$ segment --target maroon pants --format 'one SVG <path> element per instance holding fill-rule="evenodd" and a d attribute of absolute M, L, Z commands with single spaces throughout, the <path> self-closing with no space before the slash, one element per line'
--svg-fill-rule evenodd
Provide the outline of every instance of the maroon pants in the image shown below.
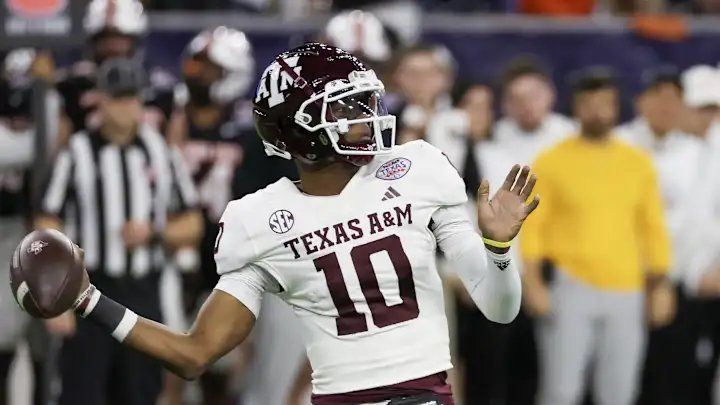
<path fill-rule="evenodd" d="M 426 394 L 434 394 L 441 400 L 443 405 L 454 405 L 451 388 L 447 381 L 447 372 L 442 372 L 433 375 L 393 385 L 339 394 L 318 395 L 312 394 L 312 405 L 349 405 L 387 401 L 396 398 Z"/>

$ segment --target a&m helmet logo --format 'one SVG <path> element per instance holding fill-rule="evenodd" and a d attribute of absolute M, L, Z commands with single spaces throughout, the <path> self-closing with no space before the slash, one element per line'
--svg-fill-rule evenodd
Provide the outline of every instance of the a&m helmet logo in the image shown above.
<path fill-rule="evenodd" d="M 269 218 L 269 226 L 272 231 L 279 234 L 283 234 L 289 231 L 293 227 L 294 223 L 294 215 L 290 212 L 286 210 L 278 210 L 271 214 Z"/>
<path fill-rule="evenodd" d="M 267 99 L 268 105 L 271 108 L 284 102 L 286 93 L 290 87 L 294 85 L 294 79 L 289 72 L 283 71 L 279 63 L 275 61 L 264 71 L 258 86 L 256 93 L 255 102 L 257 103 L 263 100 Z M 302 66 L 298 66 L 299 55 L 282 59 L 297 75 L 301 75 Z"/>
<path fill-rule="evenodd" d="M 401 157 L 390 160 L 385 163 L 378 168 L 376 172 L 376 177 L 383 180 L 396 180 L 402 178 L 410 170 L 411 164 L 411 160 Z"/>
<path fill-rule="evenodd" d="M 30 246 L 27 250 L 27 253 L 32 253 L 36 255 L 37 255 L 42 252 L 43 248 L 49 245 L 47 244 L 49 243 L 39 240 L 37 241 L 33 241 Z"/>

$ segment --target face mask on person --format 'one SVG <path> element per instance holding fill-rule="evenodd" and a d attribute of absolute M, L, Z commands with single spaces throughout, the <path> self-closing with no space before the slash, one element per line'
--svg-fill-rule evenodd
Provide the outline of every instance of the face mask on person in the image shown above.
<path fill-rule="evenodd" d="M 190 99 L 190 103 L 200 106 L 206 106 L 212 104 L 212 101 L 210 91 L 210 86 L 200 83 L 196 80 L 189 79 L 185 82 L 187 87 Z"/>

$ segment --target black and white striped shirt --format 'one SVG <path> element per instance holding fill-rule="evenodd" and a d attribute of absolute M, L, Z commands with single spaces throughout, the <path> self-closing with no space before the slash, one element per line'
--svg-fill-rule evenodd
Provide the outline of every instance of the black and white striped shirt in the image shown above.
<path fill-rule="evenodd" d="M 138 135 L 130 144 L 122 146 L 111 143 L 98 133 L 79 132 L 71 137 L 68 147 L 59 153 L 41 201 L 42 213 L 57 216 L 63 219 L 66 233 L 84 249 L 86 266 L 89 271 L 103 271 L 107 276 L 116 277 L 124 276 L 141 277 L 161 267 L 163 258 L 161 246 L 156 245 L 138 247 L 131 251 L 125 248 L 122 233 L 123 225 L 130 220 L 151 223 L 155 232 L 162 233 L 169 214 L 180 212 L 195 206 L 197 198 L 192 181 L 177 150 L 167 145 L 161 135 L 148 126 L 140 126 Z"/>

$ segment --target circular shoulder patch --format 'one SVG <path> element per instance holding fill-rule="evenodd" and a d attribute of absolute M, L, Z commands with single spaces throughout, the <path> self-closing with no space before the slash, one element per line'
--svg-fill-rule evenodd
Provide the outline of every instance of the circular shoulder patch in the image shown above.
<path fill-rule="evenodd" d="M 269 226 L 272 231 L 279 234 L 283 234 L 289 231 L 293 227 L 294 223 L 294 215 L 290 211 L 284 210 L 278 210 L 271 214 L 269 218 Z"/>
<path fill-rule="evenodd" d="M 390 160 L 387 162 L 380 166 L 376 172 L 376 177 L 383 180 L 396 180 L 401 178 L 410 170 L 411 166 L 411 160 L 401 157 Z"/>

